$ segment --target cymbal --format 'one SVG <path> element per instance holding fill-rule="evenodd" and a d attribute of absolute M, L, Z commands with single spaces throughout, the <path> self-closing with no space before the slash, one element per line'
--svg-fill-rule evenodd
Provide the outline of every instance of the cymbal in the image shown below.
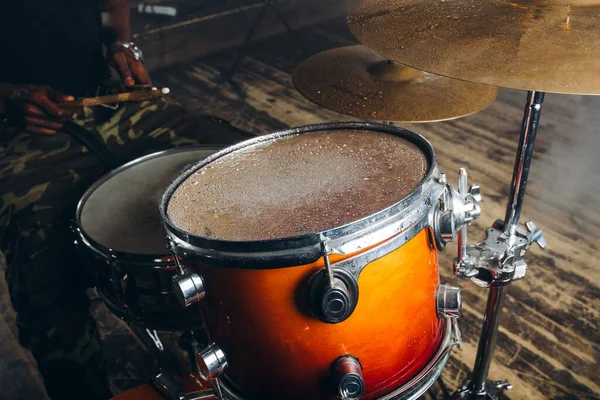
<path fill-rule="evenodd" d="M 347 115 L 363 119 L 404 122 L 430 122 L 457 118 L 477 112 L 493 102 L 497 95 L 497 88 L 443 77 L 419 71 L 385 59 L 363 46 L 356 45 L 331 50 L 318 54 L 304 61 L 294 70 L 293 79 L 298 91 L 311 101 L 325 108 Z"/>
<path fill-rule="evenodd" d="M 463 80 L 508 88 L 572 94 L 600 94 L 600 0 L 594 0 L 389 0 L 360 0 L 348 16 L 348 26 L 357 39 L 380 55 L 420 70 Z"/>

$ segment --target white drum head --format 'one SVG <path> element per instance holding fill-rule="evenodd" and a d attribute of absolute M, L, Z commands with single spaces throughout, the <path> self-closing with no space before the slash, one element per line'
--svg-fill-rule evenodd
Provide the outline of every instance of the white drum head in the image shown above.
<path fill-rule="evenodd" d="M 221 149 L 213 147 L 192 147 L 171 150 L 147 156 L 134 161 L 110 173 L 94 185 L 81 200 L 79 221 L 80 227 L 88 237 L 104 247 L 115 251 L 138 254 L 155 255 L 167 254 L 159 207 L 160 199 L 168 185 L 188 166 L 201 160 Z"/>

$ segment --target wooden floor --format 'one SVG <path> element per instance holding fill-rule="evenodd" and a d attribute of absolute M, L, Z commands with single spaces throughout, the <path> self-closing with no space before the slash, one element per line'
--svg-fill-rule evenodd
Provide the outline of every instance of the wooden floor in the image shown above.
<path fill-rule="evenodd" d="M 600 245 L 600 98 L 576 96 L 547 95 L 542 117 L 523 215 L 543 229 L 548 245 L 545 251 L 533 246 L 525 258 L 531 268 L 525 278 L 509 287 L 491 374 L 492 379 L 509 379 L 515 388 L 505 394 L 511 399 L 600 399 L 600 268 L 596 259 Z M 302 98 L 294 89 L 290 75 L 295 65 L 309 55 L 354 42 L 341 20 L 301 30 L 294 36 L 284 35 L 253 45 L 234 79 L 247 96 L 242 99 L 232 87 L 219 78 L 219 70 L 228 67 L 236 54 L 221 54 L 158 71 L 154 74 L 155 82 L 170 87 L 174 96 L 188 107 L 227 119 L 237 126 L 260 135 L 281 128 L 319 122 L 351 119 L 319 108 Z M 454 182 L 459 167 L 467 167 L 471 182 L 480 184 L 484 199 L 482 216 L 469 230 L 471 243 L 482 239 L 484 230 L 494 219 L 503 217 L 525 98 L 525 92 L 502 90 L 497 101 L 484 111 L 470 117 L 448 122 L 405 126 L 422 134 L 433 144 L 441 167 Z M 146 380 L 156 363 L 147 340 L 137 338 L 128 328 L 98 306 L 96 313 L 103 327 L 114 389 L 119 392 Z M 452 260 L 456 254 L 456 246 L 450 245 L 441 257 L 442 281 L 462 286 L 464 295 L 463 316 L 460 321 L 463 338 L 462 347 L 455 351 L 444 373 L 445 382 L 453 390 L 459 385 L 473 365 L 487 291 L 452 276 Z M 40 398 L 39 381 L 26 354 L 16 347 L 9 308 L 0 303 L 0 389 L 9 381 L 23 390 L 8 394 L 0 392 L 0 397 L 13 400 Z"/>

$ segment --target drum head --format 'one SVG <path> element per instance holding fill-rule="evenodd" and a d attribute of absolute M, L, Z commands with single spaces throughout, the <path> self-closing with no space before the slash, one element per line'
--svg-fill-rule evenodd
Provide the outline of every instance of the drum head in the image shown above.
<path fill-rule="evenodd" d="M 291 135 L 248 146 L 225 155 L 195 171 L 175 190 L 170 199 L 167 212 L 169 219 L 177 228 L 196 236 L 228 241 L 251 241 L 287 238 L 318 232 L 345 225 L 377 213 L 398 202 L 418 187 L 430 169 L 428 158 L 416 143 L 401 136 L 383 132 L 354 129 L 339 129 Z"/>
<path fill-rule="evenodd" d="M 121 252 L 150 255 L 159 255 L 166 254 L 165 237 L 159 210 L 160 199 L 164 191 L 173 179 L 177 177 L 186 167 L 209 156 L 220 149 L 213 147 L 191 147 L 171 150 L 147 156 L 134 161 L 108 174 L 87 191 L 79 205 L 78 221 L 80 229 L 95 242 L 106 248 Z"/>

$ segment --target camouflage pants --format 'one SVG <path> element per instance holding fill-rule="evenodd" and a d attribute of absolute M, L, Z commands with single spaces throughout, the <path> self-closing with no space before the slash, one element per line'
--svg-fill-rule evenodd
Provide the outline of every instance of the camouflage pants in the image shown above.
<path fill-rule="evenodd" d="M 79 264 L 69 225 L 78 201 L 86 189 L 105 172 L 99 158 L 75 138 L 65 133 L 59 133 L 53 136 L 32 136 L 13 127 L 0 127 L 0 240 L 8 265 L 6 276 L 13 305 L 18 314 L 20 342 L 32 351 L 44 380 L 48 393 L 53 400 L 77 398 L 104 399 L 110 397 L 97 327 L 88 310 L 89 301 L 85 293 L 86 279 Z M 213 144 L 229 144 L 248 138 L 247 134 L 208 118 L 192 114 L 181 107 L 162 99 L 154 101 L 123 106 L 117 111 L 104 108 L 85 109 L 76 115 L 74 122 L 95 134 L 120 161 L 125 162 L 146 154 L 166 148 L 200 143 Z"/>

